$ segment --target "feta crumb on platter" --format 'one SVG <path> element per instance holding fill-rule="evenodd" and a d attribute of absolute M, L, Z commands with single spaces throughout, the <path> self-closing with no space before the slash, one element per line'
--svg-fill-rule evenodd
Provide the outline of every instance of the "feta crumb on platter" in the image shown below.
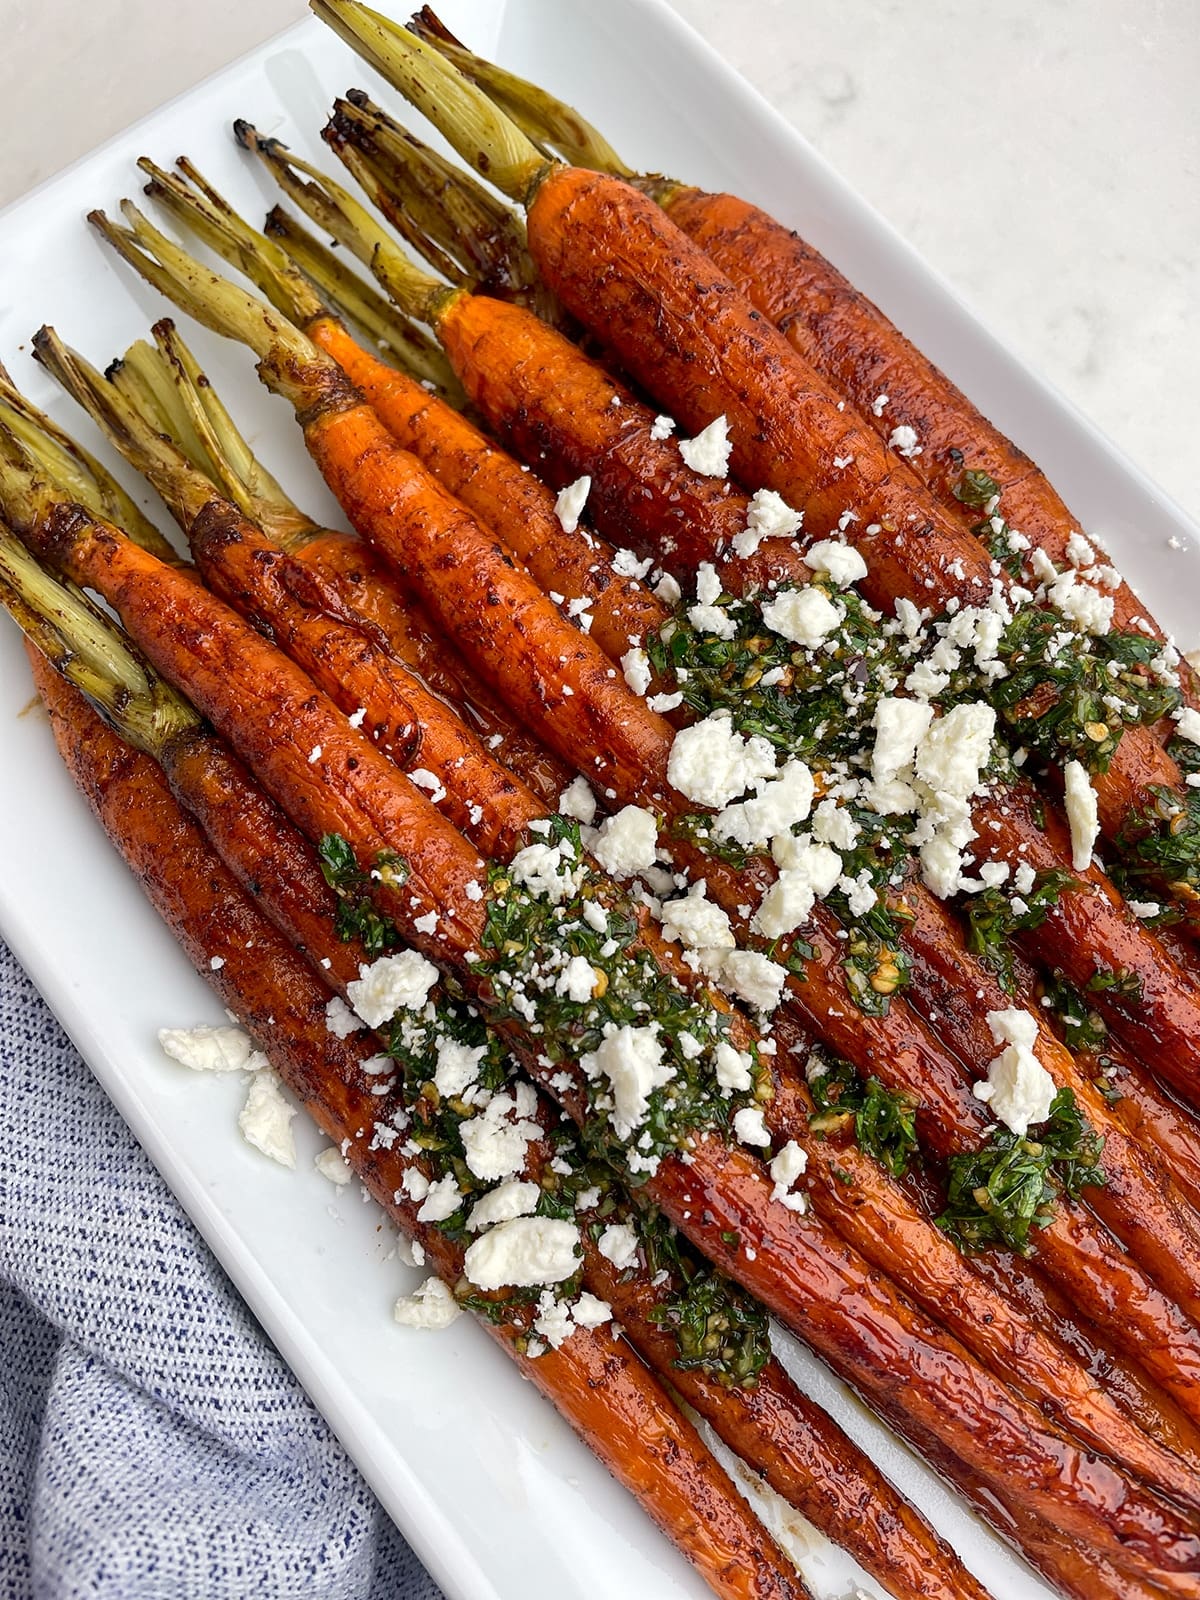
<path fill-rule="evenodd" d="M 271 1068 L 263 1068 L 256 1073 L 249 1087 L 246 1100 L 238 1119 L 240 1130 L 246 1142 L 277 1163 L 290 1169 L 295 1168 L 295 1149 L 290 1120 L 297 1114 L 297 1109 L 286 1097 L 279 1079 Z"/>
<path fill-rule="evenodd" d="M 393 1315 L 396 1322 L 403 1326 L 424 1331 L 437 1331 L 451 1325 L 462 1312 L 446 1284 L 439 1277 L 431 1276 L 412 1295 L 399 1297 L 394 1304 Z"/>

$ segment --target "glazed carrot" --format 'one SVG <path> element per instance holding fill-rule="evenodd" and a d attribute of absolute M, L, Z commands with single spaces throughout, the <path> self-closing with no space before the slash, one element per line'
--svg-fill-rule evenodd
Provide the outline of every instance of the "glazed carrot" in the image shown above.
<path fill-rule="evenodd" d="M 990 555 L 931 497 L 896 451 L 889 451 L 702 253 L 653 203 L 621 180 L 548 161 L 503 114 L 428 46 L 379 22 L 349 0 L 323 0 L 313 8 L 383 69 L 477 167 L 482 150 L 490 181 L 527 206 L 529 247 L 548 284 L 571 312 L 612 346 L 627 370 L 693 429 L 724 415 L 733 446 L 733 465 L 744 481 L 768 486 L 806 513 L 808 533 L 840 524 L 847 509 L 859 519 L 842 530 L 869 560 L 864 592 L 877 604 L 907 598 L 917 605 L 973 602 L 992 591 Z M 1099 783 L 1105 826 L 1118 831 L 1129 823 L 1124 788 L 1133 784 L 1147 829 L 1157 830 L 1158 786 L 1174 788 L 1184 802 L 1181 772 L 1149 730 L 1128 728 Z M 1167 884 L 1164 892 L 1188 903 L 1193 890 L 1181 895 Z"/>
<path fill-rule="evenodd" d="M 660 204 L 674 223 L 704 250 L 756 308 L 779 328 L 800 355 L 850 401 L 861 419 L 886 441 L 897 427 L 911 427 L 921 442 L 920 454 L 909 458 L 915 473 L 943 505 L 973 524 L 977 519 L 959 497 L 964 470 L 987 473 L 1000 487 L 1005 519 L 1062 568 L 1072 565 L 1067 546 L 1080 525 L 1036 464 L 994 425 L 876 306 L 797 233 L 751 203 L 727 193 L 709 193 L 671 179 L 633 172 L 591 125 L 550 94 L 462 48 L 426 7 L 410 26 L 483 88 L 534 141 L 548 145 L 571 165 L 600 170 L 632 182 Z M 1145 626 L 1160 640 L 1167 637 L 1123 579 L 1112 592 L 1116 627 Z M 1200 686 L 1194 669 L 1184 660 L 1179 668 L 1190 703 L 1196 704 Z M 509 251 L 504 254 L 505 279 L 487 292 L 502 292 L 514 274 Z M 1090 540 L 1101 563 L 1109 558 Z"/>
<path fill-rule="evenodd" d="M 140 165 L 150 178 L 146 191 L 253 277 L 275 303 L 327 353 L 357 385 L 398 444 L 418 457 L 446 488 L 479 517 L 534 574 L 544 591 L 557 591 L 559 606 L 571 617 L 581 617 L 603 650 L 618 657 L 666 619 L 666 609 L 631 578 L 612 571 L 611 552 L 584 529 L 565 530 L 556 514 L 554 497 L 541 481 L 489 441 L 465 418 L 422 384 L 384 364 L 353 338 L 344 323 L 313 302 L 268 240 L 248 226 L 186 160 L 179 161 L 192 186 L 143 159 Z M 262 157 L 275 172 L 288 173 L 294 161 L 275 140 L 261 140 L 247 123 L 234 124 L 239 140 Z M 598 563 L 608 578 L 597 578 Z"/>
<path fill-rule="evenodd" d="M 820 1142 L 802 1139 L 814 1171 L 823 1170 L 827 1176 L 818 1205 L 824 1215 L 830 1198 L 835 1218 L 853 1223 L 851 1235 L 859 1247 L 885 1265 L 888 1260 L 898 1264 L 898 1251 L 904 1238 L 911 1239 L 914 1252 L 901 1276 L 929 1310 L 950 1306 L 950 1322 L 983 1359 L 999 1371 L 1008 1371 L 1013 1348 L 1021 1347 L 1040 1373 L 1033 1394 L 1040 1398 L 1051 1392 L 1062 1395 L 1075 1432 L 1134 1463 L 1143 1475 L 1179 1498 L 1188 1498 L 1190 1472 L 1173 1467 L 1170 1460 L 1142 1450 L 1137 1438 L 1096 1392 L 1077 1386 L 1082 1375 L 1072 1370 L 1058 1349 L 1026 1328 L 1018 1332 L 1003 1302 L 988 1302 L 982 1286 L 974 1283 L 965 1262 L 948 1242 L 924 1227 L 914 1213 L 906 1213 L 898 1195 L 883 1193 L 876 1169 L 853 1153 L 836 1154 Z M 785 1135 L 799 1131 L 805 1118 L 787 1094 L 777 1105 Z M 846 1209 L 844 1184 L 852 1178 L 855 1187 L 853 1207 Z M 457 776 L 453 766 L 438 769 L 451 785 Z M 1088 1422 L 1099 1415 L 1101 1423 Z"/>
<path fill-rule="evenodd" d="M 555 631 L 563 628 L 555 612 L 542 601 L 537 668 L 529 664 L 535 636 L 520 619 L 536 611 L 542 598 L 519 586 L 516 568 L 496 558 L 494 549 L 466 519 L 407 520 L 406 546 L 399 546 L 398 496 L 389 470 L 380 475 L 361 470 L 373 450 L 390 467 L 395 451 L 380 440 L 377 425 L 362 407 L 332 411 L 352 472 L 341 482 L 325 461 L 326 474 L 351 516 L 365 532 L 381 530 L 387 551 L 424 585 L 425 602 L 437 609 L 442 626 L 458 630 L 459 641 L 485 673 L 507 672 L 523 715 L 564 752 L 612 744 L 636 728 L 641 750 L 654 752 L 652 760 L 635 759 L 633 788 L 614 766 L 613 775 L 621 797 L 656 800 L 669 749 L 662 722 L 620 686 L 591 672 L 567 686 L 583 691 L 559 702 L 561 715 L 549 724 L 538 680 L 578 658 L 581 648 L 569 636 L 555 644 Z M 1130 1264 L 1104 1249 L 1081 1254 L 1077 1248 L 1063 1253 L 1059 1268 L 1072 1276 L 1100 1272 L 1087 1294 L 1088 1312 L 1100 1317 L 1115 1339 L 1148 1344 L 1156 1376 L 1187 1406 L 1196 1406 L 1194 1332 Z M 814 981 L 793 986 L 793 1001 L 839 1053 L 863 1059 L 862 1019 L 847 1012 L 839 999 L 822 1008 Z M 491 626 L 490 636 L 462 638 L 461 585 L 467 572 L 485 595 L 509 595 L 509 604 L 481 607 Z M 321 459 L 323 419 L 318 408 L 309 408 L 309 448 Z M 926 1033 L 921 1052 L 897 1057 L 913 1064 L 937 1057 L 938 1044 Z M 814 966 L 837 971 L 836 945 L 830 937 Z M 719 898 L 734 910 L 744 897 L 745 889 L 734 881 Z M 980 1113 L 957 1072 L 959 1102 Z M 589 688 L 597 684 L 605 691 L 598 707 L 589 697 Z M 926 1065 L 919 1093 L 928 1101 L 929 1077 Z M 1087 1224 L 1076 1216 L 1070 1226 L 1077 1237 Z M 1114 1295 L 1114 1278 L 1124 1282 Z M 297 384 L 293 362 L 289 382 Z M 361 427 L 367 443 L 352 431 Z M 894 1023 L 887 1037 L 894 1047 Z M 972 1126 L 959 1117 L 960 1129 Z"/>
<path fill-rule="evenodd" d="M 612 1282 L 622 1324 L 643 1334 L 652 1364 L 682 1387 L 736 1449 L 775 1476 L 775 1486 L 814 1518 L 833 1538 L 846 1538 L 897 1596 L 982 1596 L 946 1546 L 819 1409 L 803 1398 L 776 1364 L 770 1362 L 749 1390 L 723 1386 L 701 1369 L 676 1370 L 676 1339 L 648 1314 L 668 1304 L 671 1288 L 651 1288 L 647 1277 L 618 1274 L 584 1234 L 589 1250 L 585 1281 L 603 1297 Z M 338 901 L 317 868 L 315 858 L 245 771 L 197 721 L 194 729 L 150 739 L 153 754 L 168 763 L 167 775 L 174 792 L 202 822 L 228 868 L 269 911 L 272 921 L 304 952 L 324 981 L 343 994 L 368 954 L 356 943 L 331 938 Z M 358 1116 L 355 1137 L 364 1144 L 380 1108 L 372 1102 L 369 1117 Z M 113 700 L 114 712 L 127 723 L 128 701 Z M 62 700 L 61 689 L 44 683 L 44 693 Z M 875 1542 L 864 1542 L 867 1527 L 879 1535 Z M 393 1174 L 388 1180 L 392 1192 L 403 1189 Z M 765 1438 L 772 1439 L 772 1452 L 762 1453 Z"/>
<path fill-rule="evenodd" d="M 190 462 L 289 554 L 310 567 L 371 625 L 390 655 L 419 678 L 422 686 L 466 717 L 481 740 L 505 747 L 540 797 L 553 803 L 569 779 L 568 772 L 504 710 L 493 693 L 444 640 L 436 641 L 390 567 L 356 536 L 319 527 L 297 507 L 256 460 L 169 318 L 155 327 L 158 352 L 139 342 L 107 373 L 128 404 L 124 406 L 92 368 L 47 330 L 40 338 L 37 355 L 138 469 L 151 474 L 169 504 L 176 503 L 184 533 L 196 514 L 171 486 L 182 463 L 163 460 L 162 441 L 138 427 L 129 405 L 180 446 Z M 142 444 L 135 447 L 130 430 L 137 431 Z M 103 513 L 93 497 L 91 508 Z"/>
<path fill-rule="evenodd" d="M 77 515 L 73 531 L 51 518 L 50 541 L 63 556 L 70 550 L 70 563 L 77 577 L 98 577 L 107 569 L 109 599 L 120 598 L 146 645 L 172 640 L 168 652 L 177 668 L 186 660 L 189 691 L 201 690 L 206 709 L 226 722 L 276 720 L 272 714 L 281 701 L 276 687 L 264 698 L 243 693 L 234 673 L 225 672 L 214 685 L 208 664 L 217 649 L 222 660 L 232 660 L 227 643 L 238 630 L 214 601 L 201 631 L 193 622 L 182 629 L 166 614 L 161 591 L 155 599 L 153 616 L 144 611 L 150 595 L 145 576 L 157 563 L 130 545 L 123 547 L 128 560 L 119 564 L 113 536 L 100 530 L 81 531 Z M 1106 1546 L 1112 1543 L 1107 1531 L 1114 1516 L 1121 1531 L 1116 1542 L 1125 1549 L 1124 1561 L 1150 1560 L 1163 1563 L 1168 1571 L 1191 1559 L 1175 1534 L 1163 1541 L 1163 1512 L 1155 1511 L 1154 1553 L 1147 1539 L 1141 1498 L 1124 1485 L 1118 1490 L 1107 1468 L 1096 1478 L 1094 1467 L 1085 1465 L 1069 1447 L 1071 1486 L 1069 1494 L 1049 1462 L 1063 1463 L 1061 1441 L 1043 1455 L 1044 1467 L 1033 1475 L 1041 1480 L 1032 1492 L 1033 1501 L 1047 1508 L 1053 1507 L 1074 1527 L 1101 1523 L 1091 1531 Z M 448 841 L 434 826 L 437 813 L 423 817 L 419 830 L 410 829 L 410 838 L 404 841 L 410 873 L 402 896 L 391 892 L 383 897 L 389 913 L 394 907 L 403 923 L 414 917 L 422 903 L 418 897 L 416 907 L 410 905 L 412 886 L 440 877 L 446 892 L 434 947 L 454 963 L 466 954 L 452 930 L 470 918 L 470 899 L 462 885 L 446 867 Z M 241 743 L 246 750 L 254 750 L 259 768 L 273 765 L 276 777 L 307 762 L 294 740 L 273 756 L 265 752 L 253 729 L 242 727 Z M 292 699 L 288 708 L 292 716 L 301 718 L 300 744 L 308 738 L 311 729 L 320 725 L 332 744 L 336 738 L 345 749 L 345 738 L 331 721 L 317 724 L 321 698 L 313 693 L 303 705 Z M 159 581 L 167 590 L 176 587 L 186 591 L 177 597 L 177 603 L 185 604 L 195 619 L 204 597 L 189 580 L 176 578 L 165 568 L 160 568 Z M 322 832 L 330 826 L 348 825 L 356 836 L 361 856 L 370 856 L 361 847 L 362 823 L 336 800 L 322 814 Z M 915 1313 L 903 1312 L 901 1324 L 942 1346 L 952 1368 L 964 1358 Z M 287 677 L 281 662 L 270 662 L 267 647 L 261 645 L 259 657 L 254 663 L 255 675 L 266 683 L 281 684 Z M 984 1436 L 976 1429 L 966 1429 L 968 1436 L 959 1441 L 981 1469 L 986 1458 L 978 1443 Z M 963 1434 L 958 1420 L 944 1416 L 939 1402 L 921 1408 L 933 1413 L 943 1433 Z M 322 796 L 331 780 L 343 788 L 345 768 L 340 760 L 324 762 Z M 856 1366 L 865 1377 L 872 1365 L 871 1358 L 861 1367 L 867 1348 L 877 1349 L 874 1334 L 865 1344 L 855 1336 Z M 357 786 L 362 785 L 357 773 L 370 767 L 374 753 L 364 741 L 357 769 L 351 769 Z M 995 1388 L 992 1380 L 986 1380 L 972 1367 L 973 1377 L 965 1383 L 964 1392 Z M 399 817 L 412 809 L 396 791 L 393 779 L 392 816 Z M 839 1273 L 858 1273 L 853 1253 L 839 1255 Z M 877 1275 L 868 1274 L 863 1282 L 872 1282 L 871 1299 L 887 1299 Z M 990 1403 L 987 1409 L 993 1444 L 998 1420 Z M 1044 1430 L 1034 1414 L 1025 1419 L 1039 1437 Z M 278 798 L 286 800 L 295 778 L 282 784 Z M 808 1232 L 802 1229 L 797 1243 L 804 1241 L 803 1254 L 809 1255 Z M 708 1161 L 697 1160 L 681 1171 L 691 1173 L 698 1164 L 702 1173 Z M 760 1275 L 767 1270 L 760 1252 L 753 1269 Z M 1028 1457 L 1030 1435 L 1023 1429 L 1016 1430 L 1025 1439 L 1023 1450 Z M 462 870 L 469 871 L 477 864 L 469 851 Z M 769 1188 L 764 1181 L 759 1204 L 765 1209 Z M 86 555 L 89 544 L 100 558 L 94 562 Z M 1011 1415 L 1009 1401 L 1001 1403 L 1001 1415 Z M 801 1319 L 807 1329 L 812 1308 L 807 1308 Z M 900 1346 L 891 1340 L 893 1350 L 903 1348 L 907 1336 L 900 1335 Z M 301 809 L 301 815 L 312 827 L 312 815 Z M 810 1265 L 820 1276 L 827 1268 L 816 1269 L 817 1256 Z M 1000 1421 L 1001 1434 L 1009 1431 L 1009 1423 Z M 451 905 L 461 905 L 463 914 L 450 910 Z M 1033 1445 L 1035 1455 L 1047 1446 Z M 657 1180 L 648 1187 L 657 1195 Z M 779 1219 L 765 1219 L 779 1227 Z M 832 1348 L 828 1339 L 822 1340 L 828 1350 Z M 754 1230 L 747 1230 L 746 1237 L 754 1237 Z M 244 659 L 248 649 L 237 653 Z"/>
<path fill-rule="evenodd" d="M 331 1138 L 340 1144 L 378 1202 L 403 1230 L 420 1241 L 430 1261 L 452 1286 L 462 1274 L 462 1252 L 435 1225 L 419 1222 L 401 1180 L 410 1161 L 400 1148 L 368 1150 L 361 1130 L 374 1125 L 381 1107 L 361 1066 L 372 1047 L 330 1037 L 325 1025 L 325 992 L 271 925 L 258 914 L 172 798 L 154 764 L 123 745 L 47 667 L 35 659 L 34 668 L 64 759 L 107 830 L 195 965 L 246 1024 L 281 1076 Z M 531 1360 L 513 1323 L 480 1321 L 703 1576 L 715 1593 L 736 1600 L 802 1600 L 807 1588 L 697 1436 L 648 1371 L 605 1334 L 578 1330 L 558 1349 Z M 218 972 L 210 969 L 214 952 L 225 960 Z"/>

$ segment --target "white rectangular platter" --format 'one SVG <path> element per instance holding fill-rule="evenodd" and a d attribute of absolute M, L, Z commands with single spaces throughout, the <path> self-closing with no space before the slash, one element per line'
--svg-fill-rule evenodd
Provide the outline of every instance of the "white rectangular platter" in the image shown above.
<path fill-rule="evenodd" d="M 159 1057 L 157 1028 L 220 1019 L 220 1008 L 156 921 L 59 766 L 44 718 L 20 714 L 32 693 L 15 629 L 0 625 L 0 836 L 8 842 L 0 885 L 0 933 L 26 966 L 100 1080 L 357 1463 L 452 1600 L 592 1600 L 621 1593 L 667 1600 L 706 1592 L 687 1566 L 466 1317 L 437 1336 L 396 1328 L 388 1312 L 409 1274 L 389 1258 L 392 1236 L 354 1189 L 335 1192 L 311 1167 L 318 1140 L 302 1133 L 296 1174 L 272 1166 L 237 1138 L 238 1083 L 200 1080 Z M 806 233 L 1037 458 L 1185 647 L 1194 644 L 1197 530 L 1083 420 L 991 339 L 948 290 L 767 105 L 658 0 L 444 0 L 444 19 L 486 53 L 577 102 L 632 162 L 747 195 Z M 362 83 L 391 105 L 395 99 L 326 31 L 312 21 L 297 27 L 151 116 L 4 213 L 0 265 L 0 354 L 24 389 L 94 447 L 95 436 L 22 350 L 42 320 L 100 364 L 117 354 L 165 308 L 109 255 L 82 220 L 86 210 L 138 191 L 133 159 L 143 152 L 165 164 L 184 151 L 255 219 L 274 197 L 229 136 L 230 119 L 241 114 L 318 161 L 324 154 L 317 134 L 335 94 Z M 816 1363 L 782 1335 L 780 1345 L 795 1373 L 928 1513 L 1000 1600 L 1036 1600 L 1048 1592 Z M 219 391 L 296 499 L 335 524 L 339 517 L 308 463 L 289 415 L 259 387 L 246 354 L 189 327 Z M 805 1571 L 821 1597 L 877 1592 L 842 1555 L 803 1533 Z"/>

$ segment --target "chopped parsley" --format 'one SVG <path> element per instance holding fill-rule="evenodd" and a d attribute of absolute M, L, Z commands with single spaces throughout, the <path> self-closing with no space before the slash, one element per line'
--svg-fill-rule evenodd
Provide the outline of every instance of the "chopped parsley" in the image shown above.
<path fill-rule="evenodd" d="M 919 1106 L 909 1095 L 889 1090 L 873 1075 L 864 1081 L 847 1061 L 820 1054 L 809 1067 L 809 1088 L 818 1111 L 810 1120 L 810 1129 L 819 1134 L 840 1133 L 853 1125 L 855 1141 L 860 1149 L 897 1177 L 903 1176 L 920 1149 L 915 1125 Z"/>
<path fill-rule="evenodd" d="M 339 902 L 334 928 L 336 936 L 342 943 L 358 939 L 369 956 L 377 956 L 399 945 L 402 941 L 393 923 L 376 909 L 370 897 L 371 881 L 383 882 L 390 887 L 399 887 L 407 878 L 407 868 L 395 852 L 381 852 L 369 874 L 361 871 L 349 842 L 340 834 L 328 833 L 322 836 L 318 848 L 318 858 L 324 879 L 337 896 Z"/>
<path fill-rule="evenodd" d="M 1104 1139 L 1092 1131 L 1079 1112 L 1072 1089 L 1062 1088 L 1055 1094 L 1049 1116 L 1037 1137 L 1020 1135 L 999 1127 L 979 1150 L 952 1157 L 947 1164 L 947 1205 L 935 1222 L 963 1251 L 972 1252 L 1001 1244 L 1023 1255 L 1030 1254 L 1032 1230 L 1049 1225 L 1060 1197 L 1078 1201 L 1085 1186 L 1102 1186 L 1106 1178 L 1099 1164 Z"/>
<path fill-rule="evenodd" d="M 1039 873 L 1033 889 L 1018 898 L 1027 908 L 1023 911 L 1014 910 L 1012 890 L 991 888 L 969 897 L 964 907 L 968 923 L 968 947 L 997 978 L 1006 993 L 1012 995 L 1015 991 L 1013 934 L 1039 927 L 1061 896 L 1076 880 L 1065 869 Z"/>

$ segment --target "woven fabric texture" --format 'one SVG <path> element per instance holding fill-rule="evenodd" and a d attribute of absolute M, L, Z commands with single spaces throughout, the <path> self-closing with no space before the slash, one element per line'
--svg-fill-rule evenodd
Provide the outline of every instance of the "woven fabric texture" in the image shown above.
<path fill-rule="evenodd" d="M 211 1600 L 304 1596 L 316 1600 L 440 1600 L 435 1586 L 328 1429 L 12 956 L 0 944 L 0 1599 Z"/>

